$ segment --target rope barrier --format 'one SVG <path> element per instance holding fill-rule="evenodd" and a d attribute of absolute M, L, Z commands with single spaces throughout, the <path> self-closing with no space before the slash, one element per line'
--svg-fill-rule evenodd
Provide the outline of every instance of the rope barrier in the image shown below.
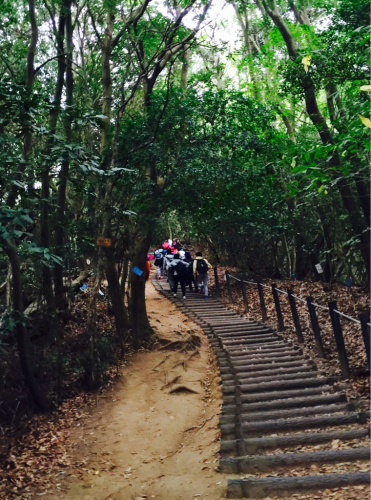
<path fill-rule="evenodd" d="M 329 308 L 327 307 L 322 306 L 314 302 L 312 302 L 312 306 L 313 305 L 316 307 L 329 311 Z"/>
<path fill-rule="evenodd" d="M 343 313 L 335 309 L 333 311 L 342 316 L 350 320 L 359 324 L 361 323 L 360 321 L 347 315 L 346 315 Z"/>
<path fill-rule="evenodd" d="M 262 287 L 266 288 L 271 289 L 271 287 L 263 284 L 264 283 L 260 283 Z"/>
<path fill-rule="evenodd" d="M 361 323 L 360 321 L 345 314 L 339 311 L 334 309 L 334 312 L 354 322 L 359 324 Z M 244 280 L 239 279 L 231 275 L 229 275 L 231 279 L 232 278 L 237 281 L 249 284 L 257 284 L 259 283 L 255 282 Z M 312 305 L 316 307 L 324 310 L 329 311 L 329 307 L 322 306 L 312 301 Z M 304 303 L 306 303 L 306 301 L 300 297 L 296 296 L 297 295 L 292 294 L 293 297 L 298 300 Z M 276 288 L 275 288 L 277 291 L 283 294 L 288 295 L 288 293 L 280 289 Z M 260 283 L 262 287 L 266 288 L 271 289 L 271 287 L 262 283 Z M 368 326 L 371 326 L 371 324 L 367 323 Z"/>
<path fill-rule="evenodd" d="M 300 301 L 304 303 L 305 303 L 307 302 L 303 299 L 293 294 L 292 295 L 293 297 Z"/>
<path fill-rule="evenodd" d="M 241 281 L 241 280 L 231 275 L 228 276 L 231 278 L 232 278 L 237 281 Z"/>

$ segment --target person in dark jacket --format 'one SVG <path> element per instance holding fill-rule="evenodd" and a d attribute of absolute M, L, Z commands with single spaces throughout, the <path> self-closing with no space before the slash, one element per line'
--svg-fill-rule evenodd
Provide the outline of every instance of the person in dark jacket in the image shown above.
<path fill-rule="evenodd" d="M 190 252 L 187 250 L 185 253 L 184 261 L 187 262 L 189 266 L 187 276 L 186 283 L 189 287 L 190 292 L 194 291 L 193 290 L 192 285 L 193 283 L 196 292 L 198 292 L 198 288 L 197 281 L 194 276 L 193 271 L 193 263 L 194 259 L 191 256 Z"/>
<path fill-rule="evenodd" d="M 196 280 L 202 291 L 203 290 L 205 295 L 205 299 L 208 299 L 208 271 L 213 268 L 210 263 L 202 256 L 202 252 L 196 252 L 196 258 L 193 264 L 193 273 Z"/>
<path fill-rule="evenodd" d="M 182 249 L 182 246 L 180 242 L 179 238 L 175 238 L 173 245 L 174 248 L 179 251 L 180 250 Z"/>
<path fill-rule="evenodd" d="M 174 285 L 173 289 L 174 297 L 176 297 L 179 282 L 181 287 L 183 298 L 184 300 L 186 297 L 185 295 L 186 291 L 185 289 L 186 285 L 186 281 L 188 273 L 189 264 L 179 258 L 179 254 L 175 254 L 172 262 L 169 267 L 173 272 L 173 279 Z"/>

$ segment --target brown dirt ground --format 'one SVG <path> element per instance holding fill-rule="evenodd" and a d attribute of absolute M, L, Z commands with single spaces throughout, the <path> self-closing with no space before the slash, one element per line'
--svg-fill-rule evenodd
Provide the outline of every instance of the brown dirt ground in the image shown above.
<path fill-rule="evenodd" d="M 184 315 L 169 301 L 158 294 L 150 282 L 147 286 L 147 308 L 151 323 L 157 332 L 163 347 L 151 352 L 141 351 L 132 357 L 121 378 L 91 412 L 90 417 L 83 423 L 71 429 L 72 457 L 73 468 L 60 475 L 61 479 L 52 493 L 48 492 L 44 498 L 48 500 L 125 500 L 151 498 L 159 500 L 216 499 L 225 498 L 227 476 L 217 473 L 219 445 L 218 415 L 222 401 L 216 360 L 202 330 Z M 192 333 L 201 336 L 201 344 L 196 354 L 190 357 L 194 350 L 183 351 L 179 348 Z M 175 351 L 165 347 L 167 341 L 180 341 Z M 191 390 L 183 389 L 170 394 L 170 390 L 182 386 Z"/>

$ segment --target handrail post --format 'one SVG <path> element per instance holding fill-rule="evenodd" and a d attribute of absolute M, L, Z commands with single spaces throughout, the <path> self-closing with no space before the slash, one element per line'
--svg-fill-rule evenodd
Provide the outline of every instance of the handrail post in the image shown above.
<path fill-rule="evenodd" d="M 257 283 L 259 295 L 262 313 L 262 318 L 263 322 L 266 322 L 268 318 L 267 319 L 267 315 L 265 301 L 262 284 L 259 282 Z"/>
<path fill-rule="evenodd" d="M 370 323 L 370 315 L 366 313 L 363 313 L 359 315 L 359 319 L 361 323 L 362 335 L 364 343 L 366 350 L 366 352 L 369 370 L 371 368 L 370 359 L 370 328 L 367 323 Z"/>
<path fill-rule="evenodd" d="M 243 299 L 245 311 L 246 315 L 248 312 L 248 302 L 246 292 L 246 288 L 245 284 L 243 280 L 241 280 L 241 286 Z"/>
<path fill-rule="evenodd" d="M 295 299 L 293 296 L 293 290 L 289 288 L 287 291 L 289 301 L 293 318 L 294 323 L 297 336 L 299 344 L 300 343 L 304 343 L 304 339 L 300 322 L 299 316 L 297 310 Z"/>
<path fill-rule="evenodd" d="M 228 271 L 226 269 L 225 273 L 227 285 L 228 292 L 229 298 L 231 302 L 232 304 L 233 302 L 233 298 L 231 290 L 230 280 L 230 276 Z"/>
<path fill-rule="evenodd" d="M 217 267 L 214 267 L 214 271 L 215 285 L 215 289 L 216 297 L 219 297 L 220 293 L 219 292 L 219 280 L 217 271 Z"/>
<path fill-rule="evenodd" d="M 324 351 L 321 333 L 315 308 L 313 304 L 313 298 L 310 296 L 306 297 L 306 298 L 313 332 L 316 346 L 319 356 L 324 359 L 326 358 Z"/>
<path fill-rule="evenodd" d="M 278 330 L 283 332 L 284 328 L 284 323 L 281 309 L 280 304 L 280 302 L 277 290 L 277 286 L 276 284 L 272 284 L 272 291 L 277 315 L 278 323 Z"/>
<path fill-rule="evenodd" d="M 337 306 L 335 301 L 331 301 L 328 305 L 330 311 L 330 315 L 333 327 L 336 344 L 337 345 L 338 355 L 344 380 L 350 378 L 350 373 L 349 364 L 346 351 L 344 339 L 340 322 L 339 315 L 333 310 L 337 310 Z"/>

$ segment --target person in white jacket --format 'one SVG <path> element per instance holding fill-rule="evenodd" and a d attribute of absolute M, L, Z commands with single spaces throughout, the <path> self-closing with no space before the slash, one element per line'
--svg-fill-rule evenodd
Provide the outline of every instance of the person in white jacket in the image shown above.
<path fill-rule="evenodd" d="M 169 249 L 166 250 L 166 254 L 164 258 L 163 267 L 163 269 L 166 273 L 170 287 L 171 291 L 173 289 L 174 285 L 173 275 L 173 271 L 170 269 L 170 265 L 174 257 L 169 247 Z"/>

